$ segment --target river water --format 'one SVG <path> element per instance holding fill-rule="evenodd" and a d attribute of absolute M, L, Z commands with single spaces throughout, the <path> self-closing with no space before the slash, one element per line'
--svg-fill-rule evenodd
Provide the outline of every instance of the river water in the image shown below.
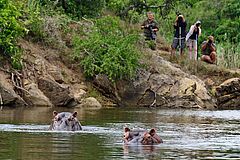
<path fill-rule="evenodd" d="M 205 111 L 201 110 L 165 109 L 135 108 L 105 108 L 98 110 L 75 109 L 78 113 L 78 118 L 81 122 L 83 126 L 83 131 L 71 132 L 63 132 L 47 131 L 52 118 L 52 108 L 18 108 L 12 109 L 8 108 L 4 108 L 0 113 L 0 159 L 3 160 L 95 160 L 104 160 L 141 159 L 148 160 L 171 159 L 240 159 L 240 110 Z M 155 127 L 165 143 L 151 146 L 125 146 L 122 142 L 123 128 L 127 126 L 133 128 L 149 129 Z M 73 111 L 72 109 L 54 108 L 58 111 Z"/>

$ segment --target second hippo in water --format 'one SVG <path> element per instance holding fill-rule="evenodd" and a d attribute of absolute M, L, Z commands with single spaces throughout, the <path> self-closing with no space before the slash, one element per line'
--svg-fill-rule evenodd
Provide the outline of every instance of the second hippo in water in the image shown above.
<path fill-rule="evenodd" d="M 150 145 L 163 143 L 162 139 L 160 137 L 156 132 L 156 129 L 152 128 L 149 132 L 145 130 L 131 130 L 127 127 L 125 128 L 124 129 L 124 139 L 123 139 L 125 144 L 135 144 Z"/>
<path fill-rule="evenodd" d="M 55 111 L 53 111 L 53 115 L 54 117 L 52 121 L 51 125 L 49 129 L 51 130 L 62 131 L 75 131 L 82 130 L 81 124 L 80 123 L 77 118 L 77 112 L 72 113 L 68 112 L 63 112 L 59 113 Z"/>

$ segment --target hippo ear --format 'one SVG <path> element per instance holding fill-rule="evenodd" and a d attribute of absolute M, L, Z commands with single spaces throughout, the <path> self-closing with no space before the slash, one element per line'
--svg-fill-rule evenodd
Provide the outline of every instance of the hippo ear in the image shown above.
<path fill-rule="evenodd" d="M 77 115 L 77 112 L 76 111 L 71 115 L 74 117 L 78 116 Z"/>
<path fill-rule="evenodd" d="M 53 111 L 53 116 L 55 116 L 59 113 L 57 111 Z"/>

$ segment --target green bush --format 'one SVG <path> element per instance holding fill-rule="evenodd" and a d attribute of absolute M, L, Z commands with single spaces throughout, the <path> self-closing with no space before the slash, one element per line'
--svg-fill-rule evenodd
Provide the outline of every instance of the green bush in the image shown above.
<path fill-rule="evenodd" d="M 47 7 L 47 5 L 42 6 L 41 3 L 40 4 L 38 0 L 28 0 L 28 4 L 26 9 L 25 10 L 26 17 L 27 17 L 24 24 L 29 31 L 28 34 L 28 38 L 29 38 L 34 41 L 41 42 L 42 42 L 46 45 L 57 48 L 64 48 L 65 46 L 63 39 L 64 32 L 69 29 L 68 25 L 69 23 L 72 19 L 63 12 L 60 10 L 56 9 L 56 10 L 51 6 Z"/>
<path fill-rule="evenodd" d="M 85 16 L 88 17 L 95 17 L 100 15 L 105 6 L 105 0 L 63 0 L 59 1 L 53 0 L 42 0 L 41 3 L 42 5 L 50 7 L 54 6 L 63 8 L 64 12 L 71 16 L 75 18 L 75 17 L 80 18 Z M 58 2 L 57 4 L 55 3 Z"/>
<path fill-rule="evenodd" d="M 86 38 L 82 39 L 77 36 L 75 37 L 73 42 L 75 50 L 73 55 L 75 59 L 79 59 L 81 65 L 82 65 L 87 76 L 92 77 L 98 74 L 106 74 L 110 80 L 114 81 L 120 79 L 126 78 L 130 78 L 134 76 L 137 68 L 139 67 L 139 53 L 135 45 L 138 40 L 138 35 L 130 34 L 125 33 L 118 18 L 110 17 L 103 17 L 105 18 L 98 19 L 95 24 L 91 29 Z"/>
<path fill-rule="evenodd" d="M 30 35 L 34 40 L 38 40 L 43 39 L 47 36 L 45 32 L 44 31 L 44 20 L 41 14 L 41 8 L 40 3 L 36 0 L 28 0 L 27 7 L 26 5 L 25 12 L 25 19 L 24 23 L 26 28 L 29 30 L 28 35 Z"/>
<path fill-rule="evenodd" d="M 23 36 L 26 30 L 23 25 L 19 18 L 22 14 L 21 13 L 21 7 L 22 7 L 20 3 L 14 3 L 14 1 L 10 0 L 0 0 L 0 47 L 2 52 L 13 60 L 13 67 L 17 68 L 21 68 L 21 62 L 19 58 L 14 58 L 17 57 L 21 57 L 21 55 L 19 55 L 20 50 L 19 49 L 16 44 L 17 40 L 22 36 Z M 18 54 L 18 56 L 15 56 L 15 54 Z"/>

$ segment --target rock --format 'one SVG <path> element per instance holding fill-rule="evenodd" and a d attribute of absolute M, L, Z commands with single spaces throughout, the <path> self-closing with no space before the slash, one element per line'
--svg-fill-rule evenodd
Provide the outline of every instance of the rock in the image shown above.
<path fill-rule="evenodd" d="M 215 88 L 216 93 L 217 101 L 219 108 L 224 109 L 235 108 L 240 109 L 240 78 L 232 78 L 227 80 L 220 85 Z"/>
<path fill-rule="evenodd" d="M 61 72 L 61 69 L 59 67 L 51 65 L 49 65 L 49 67 L 47 69 L 48 73 L 53 77 L 55 81 L 61 84 L 64 82 L 64 78 Z"/>
<path fill-rule="evenodd" d="M 69 106 L 71 103 L 71 106 L 76 105 L 75 101 L 73 97 L 74 96 L 70 96 L 70 91 L 68 86 L 62 85 L 56 82 L 50 78 L 46 77 L 43 77 L 38 79 L 38 87 L 44 94 L 45 95 L 49 98 L 52 104 L 56 106 Z"/>
<path fill-rule="evenodd" d="M 212 87 L 215 83 L 212 79 L 208 78 L 204 80 L 205 84 L 210 87 Z"/>
<path fill-rule="evenodd" d="M 76 93 L 74 93 L 74 99 L 78 102 L 80 103 L 81 101 L 85 96 L 87 92 L 82 89 L 81 89 Z"/>
<path fill-rule="evenodd" d="M 77 106 L 80 107 L 95 109 L 99 109 L 103 106 L 97 101 L 97 99 L 93 97 L 89 97 L 87 98 L 86 98 L 82 100 L 80 105 Z"/>
<path fill-rule="evenodd" d="M 0 72 L 0 95 L 1 95 L 0 99 L 0 103 L 4 103 L 1 105 L 10 106 L 23 106 L 27 105 L 25 101 L 18 95 L 16 93 L 13 88 L 12 84 L 7 81 L 8 78 L 7 75 L 2 72 Z"/>
<path fill-rule="evenodd" d="M 52 106 L 52 104 L 48 98 L 44 95 L 42 91 L 38 89 L 37 85 L 35 83 L 31 83 L 26 85 L 25 84 L 25 89 L 28 90 L 29 94 L 26 94 L 24 98 L 27 103 L 35 106 Z"/>
<path fill-rule="evenodd" d="M 196 77 L 188 74 L 184 72 L 179 68 L 176 67 L 169 62 L 164 60 L 154 52 L 152 56 L 149 60 L 151 63 L 151 69 L 147 70 L 143 69 L 138 70 L 136 78 L 134 80 L 128 81 L 123 80 L 116 82 L 116 87 L 113 87 L 110 81 L 106 80 L 106 78 L 102 78 L 97 77 L 95 81 L 96 85 L 103 90 L 105 94 L 108 93 L 108 95 L 115 95 L 116 99 L 118 99 L 118 101 L 123 103 L 118 105 L 129 106 L 149 106 L 170 107 L 199 108 L 206 108 L 211 109 L 215 107 L 215 101 L 210 95 L 203 81 Z"/>

